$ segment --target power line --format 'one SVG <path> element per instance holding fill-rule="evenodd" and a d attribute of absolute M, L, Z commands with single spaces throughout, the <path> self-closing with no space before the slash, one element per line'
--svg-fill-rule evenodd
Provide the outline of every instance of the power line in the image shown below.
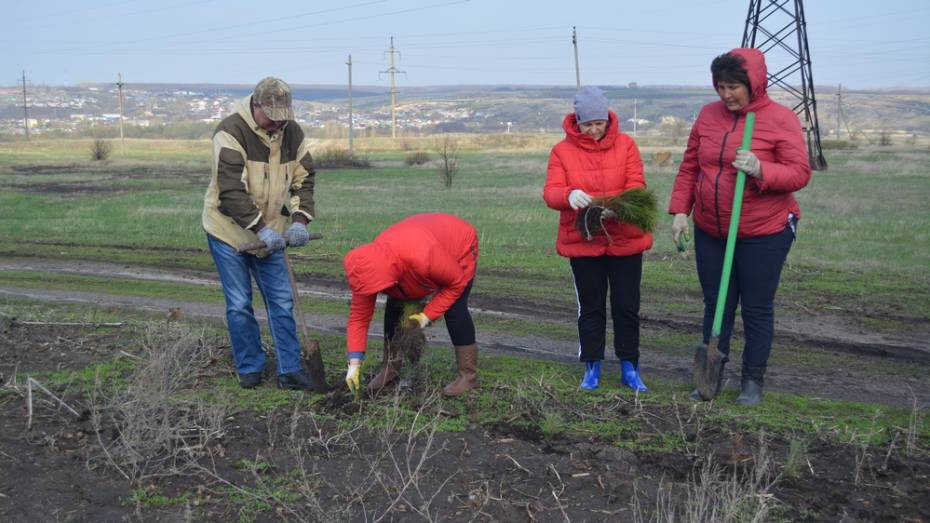
<path fill-rule="evenodd" d="M 380 72 L 379 75 L 384 73 L 389 74 L 391 87 L 390 89 L 391 101 L 391 116 L 392 138 L 396 138 L 396 96 L 398 92 L 396 87 L 395 74 L 407 74 L 403 71 L 396 69 L 394 59 L 394 55 L 400 52 L 396 51 L 394 45 L 394 39 L 392 35 L 390 38 L 390 47 L 387 53 L 389 53 L 389 68 L 385 71 Z"/>

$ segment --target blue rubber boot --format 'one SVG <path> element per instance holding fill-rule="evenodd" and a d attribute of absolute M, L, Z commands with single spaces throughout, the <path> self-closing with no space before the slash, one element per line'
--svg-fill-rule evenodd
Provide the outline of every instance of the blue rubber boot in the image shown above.
<path fill-rule="evenodd" d="M 591 361 L 589 362 L 585 362 L 585 372 L 580 387 L 581 389 L 592 390 L 599 388 L 600 372 L 601 374 L 600 361 Z"/>
<path fill-rule="evenodd" d="M 622 360 L 621 363 L 621 384 L 626 386 L 635 392 L 648 392 L 648 389 L 643 382 L 638 369 L 638 365 L 634 365 L 632 361 Z"/>

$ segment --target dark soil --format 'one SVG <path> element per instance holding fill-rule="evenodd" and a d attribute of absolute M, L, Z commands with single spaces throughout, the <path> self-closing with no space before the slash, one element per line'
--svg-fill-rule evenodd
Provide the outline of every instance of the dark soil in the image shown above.
<path fill-rule="evenodd" d="M 85 415 L 78 419 L 38 396 L 32 430 L 26 430 L 24 390 L 11 385 L 13 376 L 44 376 L 59 369 L 81 369 L 93 362 L 109 360 L 133 342 L 127 329 L 104 330 L 76 327 L 28 326 L 9 322 L 0 333 L 0 379 L 5 385 L 0 394 L 0 460 L 0 521 L 224 521 L 253 518 L 257 520 L 366 521 L 386 513 L 385 521 L 417 521 L 429 519 L 416 511 L 454 521 L 632 521 L 634 497 L 649 510 L 660 491 L 683 489 L 706 459 L 718 464 L 725 479 L 762 460 L 756 440 L 737 431 L 709 429 L 679 419 L 689 413 L 668 407 L 639 411 L 631 404 L 616 407 L 613 416 L 647 416 L 652 431 L 673 434 L 700 443 L 689 452 L 630 451 L 615 446 L 618 442 L 593 433 L 585 437 L 545 436 L 536 425 L 520 419 L 488 427 L 471 423 L 464 432 L 430 434 L 427 430 L 410 439 L 405 421 L 392 432 L 365 420 L 390 420 L 390 414 L 364 412 L 365 405 L 352 402 L 343 389 L 333 392 L 312 409 L 278 410 L 266 415 L 242 410 L 225 418 L 223 438 L 200 459 L 200 473 L 132 484 L 93 457 L 100 454 L 97 435 Z M 770 436 L 766 448 L 781 475 L 771 490 L 776 501 L 772 519 L 823 521 L 930 521 L 930 458 L 924 453 L 905 457 L 901 440 L 892 449 L 839 444 L 813 439 L 791 474 L 783 470 L 790 442 Z M 65 385 L 51 389 L 82 413 L 90 401 L 87 395 Z M 184 501 L 163 504 L 131 502 L 134 488 Z M 479 417 L 481 406 L 468 401 L 468 417 Z M 229 484 L 248 489 L 259 499 L 234 491 Z M 624 434 L 620 439 L 635 442 L 640 435 Z"/>

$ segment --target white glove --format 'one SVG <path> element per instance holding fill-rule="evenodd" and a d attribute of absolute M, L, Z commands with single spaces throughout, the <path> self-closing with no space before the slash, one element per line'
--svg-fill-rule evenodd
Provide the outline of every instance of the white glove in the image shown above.
<path fill-rule="evenodd" d="M 749 176 L 759 179 L 761 179 L 761 165 L 759 160 L 755 154 L 747 150 L 738 150 L 734 161 L 732 164 L 733 167 L 744 172 Z"/>
<path fill-rule="evenodd" d="M 570 205 L 572 209 L 577 210 L 586 207 L 592 203 L 593 199 L 589 194 L 579 189 L 575 189 L 570 192 L 568 199 Z"/>

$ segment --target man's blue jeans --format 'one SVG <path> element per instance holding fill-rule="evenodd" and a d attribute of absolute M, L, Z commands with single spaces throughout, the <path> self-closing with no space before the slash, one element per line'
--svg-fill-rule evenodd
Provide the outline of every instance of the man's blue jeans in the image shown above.
<path fill-rule="evenodd" d="M 261 344 L 260 330 L 252 306 L 252 278 L 254 278 L 265 302 L 269 326 L 276 351 L 277 375 L 287 374 L 301 370 L 300 350 L 293 313 L 293 297 L 283 251 L 278 250 L 263 259 L 247 253 L 238 253 L 235 248 L 213 237 L 208 235 L 208 244 L 220 277 L 226 304 L 226 318 L 236 369 L 239 374 L 263 372 L 266 357 Z"/>

